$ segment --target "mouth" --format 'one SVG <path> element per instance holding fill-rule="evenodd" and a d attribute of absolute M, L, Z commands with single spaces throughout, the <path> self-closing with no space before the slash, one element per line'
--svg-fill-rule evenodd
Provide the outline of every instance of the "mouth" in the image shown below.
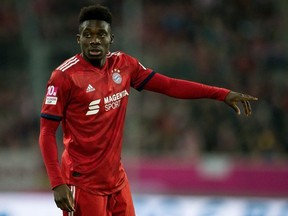
<path fill-rule="evenodd" d="M 89 49 L 89 54 L 92 56 L 98 56 L 102 54 L 102 50 L 99 48 L 91 48 L 93 49 Z"/>

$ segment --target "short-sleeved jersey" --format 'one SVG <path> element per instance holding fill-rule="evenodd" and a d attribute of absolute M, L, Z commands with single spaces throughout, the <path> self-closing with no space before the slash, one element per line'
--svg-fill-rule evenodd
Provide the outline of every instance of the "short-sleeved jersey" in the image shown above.
<path fill-rule="evenodd" d="M 142 66 L 138 60 L 122 52 L 114 52 L 108 54 L 104 66 L 100 69 L 93 66 L 82 58 L 80 53 L 67 60 L 56 69 L 53 72 L 47 85 L 47 92 L 43 102 L 41 113 L 41 117 L 58 121 L 62 121 L 64 150 L 61 163 L 62 175 L 65 181 L 65 183 L 75 185 L 89 192 L 97 194 L 109 194 L 121 189 L 125 184 L 127 178 L 121 162 L 121 153 L 123 136 L 124 122 L 128 100 L 130 92 L 130 86 L 140 91 L 145 85 L 154 75 L 153 71 Z"/>

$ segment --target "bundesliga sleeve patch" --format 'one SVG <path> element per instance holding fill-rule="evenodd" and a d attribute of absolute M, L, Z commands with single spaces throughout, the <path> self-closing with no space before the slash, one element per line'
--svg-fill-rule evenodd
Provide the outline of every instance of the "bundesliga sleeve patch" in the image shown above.
<path fill-rule="evenodd" d="M 57 99 L 59 98 L 55 97 L 46 96 L 45 104 L 50 105 L 56 105 L 57 103 Z"/>
<path fill-rule="evenodd" d="M 57 95 L 57 87 L 56 87 L 52 85 L 50 85 L 49 87 L 48 85 L 46 96 L 45 104 L 50 105 L 56 105 L 57 103 L 58 98 Z"/>

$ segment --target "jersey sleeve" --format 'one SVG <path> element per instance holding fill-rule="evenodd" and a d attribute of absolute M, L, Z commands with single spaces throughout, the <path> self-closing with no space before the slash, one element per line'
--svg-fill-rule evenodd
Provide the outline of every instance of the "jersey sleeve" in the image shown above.
<path fill-rule="evenodd" d="M 40 127 L 39 144 L 43 159 L 49 178 L 52 189 L 59 185 L 65 183 L 62 176 L 60 167 L 58 159 L 58 152 L 56 140 L 56 131 L 60 123 L 59 121 L 53 121 L 48 119 L 42 118 L 40 120 Z"/>
<path fill-rule="evenodd" d="M 70 91 L 70 81 L 68 77 L 64 72 L 56 70 L 52 74 L 47 84 L 47 89 L 42 105 L 41 113 L 41 117 L 49 119 L 54 120 L 60 121 L 61 120 L 63 116 L 63 112 L 66 106 L 69 101 Z"/>
<path fill-rule="evenodd" d="M 214 86 L 211 86 L 196 82 L 186 80 L 176 79 L 169 77 L 156 73 L 153 77 L 147 84 L 144 89 L 155 92 L 164 94 L 171 97 L 182 99 L 191 99 L 208 98 L 217 100 L 224 101 L 226 97 L 230 90 Z"/>
<path fill-rule="evenodd" d="M 137 90 L 139 91 L 143 90 L 145 85 L 151 80 L 155 73 L 153 70 L 145 67 L 135 58 L 128 56 L 128 60 L 130 65 L 133 69 L 131 80 L 131 86 Z"/>
<path fill-rule="evenodd" d="M 58 153 L 56 139 L 56 131 L 58 127 L 63 116 L 64 109 L 69 101 L 70 89 L 70 83 L 69 79 L 65 73 L 57 70 L 52 73 L 52 74 L 47 84 L 47 89 L 42 105 L 40 125 L 39 143 L 42 155 L 52 188 L 64 183 L 62 176 L 58 159 Z"/>

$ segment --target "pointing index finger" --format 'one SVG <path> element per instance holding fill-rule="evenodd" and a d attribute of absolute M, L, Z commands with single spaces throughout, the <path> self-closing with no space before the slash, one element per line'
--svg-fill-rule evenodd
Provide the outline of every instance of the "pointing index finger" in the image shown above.
<path fill-rule="evenodd" d="M 241 96 L 246 100 L 250 100 L 257 101 L 258 99 L 259 98 L 249 95 L 242 94 Z"/>

